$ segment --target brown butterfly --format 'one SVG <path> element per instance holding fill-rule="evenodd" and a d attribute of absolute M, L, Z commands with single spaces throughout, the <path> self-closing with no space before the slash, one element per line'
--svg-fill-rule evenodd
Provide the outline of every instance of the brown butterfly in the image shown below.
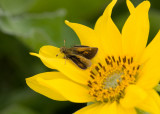
<path fill-rule="evenodd" d="M 91 59 L 95 56 L 98 51 L 98 48 L 94 47 L 85 46 L 79 45 L 81 46 L 76 46 L 69 48 L 65 47 L 65 46 L 60 48 L 60 52 L 64 54 L 65 55 L 64 57 L 65 59 L 69 59 L 73 61 L 79 68 L 84 69 L 88 69 L 86 68 L 91 66 L 91 64 L 92 64 L 90 59 Z"/>

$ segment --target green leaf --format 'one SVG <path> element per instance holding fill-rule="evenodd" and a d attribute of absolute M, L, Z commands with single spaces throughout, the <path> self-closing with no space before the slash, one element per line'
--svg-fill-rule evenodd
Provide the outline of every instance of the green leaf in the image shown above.
<path fill-rule="evenodd" d="M 9 14 L 10 15 L 15 15 L 23 13 L 29 10 L 30 8 L 36 0 L 0 0 L 0 5 L 2 10 L 6 12 L 5 13 Z"/>
<path fill-rule="evenodd" d="M 63 32 L 62 37 L 62 39 L 66 40 L 66 46 L 69 47 L 73 47 L 75 45 L 80 45 L 80 41 L 78 37 L 74 31 L 69 27 L 66 25 L 64 25 L 63 28 L 62 32 L 63 30 L 62 34 Z M 60 45 L 61 46 L 63 46 L 64 45 L 62 41 Z"/>
<path fill-rule="evenodd" d="M 148 42 L 148 44 L 151 40 L 152 42 L 152 40 L 158 32 L 160 28 L 160 12 L 155 10 L 151 10 L 149 13 L 150 27 L 150 32 Z"/>
<path fill-rule="evenodd" d="M 151 114 L 140 109 L 136 108 L 137 114 Z"/>
<path fill-rule="evenodd" d="M 2 114 L 39 114 L 37 113 L 31 109 L 21 105 L 16 104 L 12 104 L 14 105 L 11 105 L 1 111 L 0 112 Z"/>
<path fill-rule="evenodd" d="M 5 110 L 10 109 L 10 107 L 14 106 L 15 104 L 19 106 L 24 106 L 31 110 L 33 110 L 33 109 L 37 112 L 39 113 L 37 114 L 49 114 L 54 113 L 54 114 L 58 111 L 62 109 L 63 108 L 68 107 L 73 103 L 60 101 L 62 102 L 52 100 L 38 93 L 37 93 L 30 89 L 21 89 L 19 90 L 15 90 L 14 92 L 10 92 L 10 93 L 5 95 L 5 96 L 0 95 L 0 101 L 3 102 L 1 106 L 0 104 L 0 110 L 5 109 Z M 4 113 L 7 114 L 13 114 L 11 113 Z M 15 113 L 18 114 L 22 114 L 20 113 Z M 28 113 L 26 114 L 31 114 L 29 113 Z M 1 111 L 0 113 L 1 114 Z"/>
<path fill-rule="evenodd" d="M 93 102 L 89 102 L 88 101 L 87 106 L 95 103 Z"/>
<path fill-rule="evenodd" d="M 0 21 L 0 29 L 4 32 L 15 36 L 25 44 L 31 48 L 36 51 L 38 51 L 41 46 L 46 45 L 51 45 L 58 46 L 63 43 L 62 34 L 62 27 L 64 22 L 65 10 L 59 10 L 55 12 L 42 13 L 38 14 L 27 14 L 16 16 L 7 15 L 6 13 L 1 14 Z"/>
<path fill-rule="evenodd" d="M 154 89 L 159 92 L 160 92 L 160 84 L 158 84 Z"/>
<path fill-rule="evenodd" d="M 77 1 L 73 0 L 37 0 L 33 6 L 30 10 L 29 12 L 37 12 L 52 11 L 56 10 L 60 8 L 64 8 L 66 9 L 68 13 L 67 15 L 67 19 L 71 20 L 72 22 L 73 20 L 76 21 L 82 19 L 91 19 L 91 17 L 96 15 L 99 11 L 100 12 L 104 10 L 102 9 L 106 7 L 108 3 L 110 3 L 111 0 L 93 0 L 95 1 L 91 0 L 75 0 Z"/>

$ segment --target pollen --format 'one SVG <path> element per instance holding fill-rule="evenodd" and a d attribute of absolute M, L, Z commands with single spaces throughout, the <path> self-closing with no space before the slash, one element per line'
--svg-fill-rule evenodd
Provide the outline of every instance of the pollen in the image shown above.
<path fill-rule="evenodd" d="M 116 57 L 114 56 L 107 56 L 105 59 L 105 63 L 100 63 L 100 62 L 95 65 L 92 66 L 90 70 L 90 79 L 88 80 L 89 94 L 94 97 L 95 97 L 96 101 L 107 102 L 111 102 L 115 101 L 119 102 L 120 99 L 124 97 L 124 93 L 125 89 L 128 85 L 133 84 L 136 82 L 138 71 L 139 73 L 140 65 L 136 62 L 135 62 L 133 57 L 121 56 Z"/>

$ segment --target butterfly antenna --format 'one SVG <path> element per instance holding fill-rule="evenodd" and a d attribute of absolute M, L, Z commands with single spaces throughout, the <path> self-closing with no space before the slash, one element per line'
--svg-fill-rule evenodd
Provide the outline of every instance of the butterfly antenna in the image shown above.
<path fill-rule="evenodd" d="M 65 46 L 66 40 L 64 40 L 64 48 Z"/>

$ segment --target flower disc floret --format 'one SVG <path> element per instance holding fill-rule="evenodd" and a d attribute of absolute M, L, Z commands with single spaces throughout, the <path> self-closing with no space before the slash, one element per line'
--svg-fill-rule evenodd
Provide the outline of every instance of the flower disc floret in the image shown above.
<path fill-rule="evenodd" d="M 119 57 L 111 56 L 107 56 L 105 59 L 106 64 L 99 63 L 93 66 L 90 70 L 90 80 L 88 81 L 89 93 L 92 96 L 98 101 L 105 102 L 115 102 L 113 101 L 119 102 L 120 98 L 123 98 L 125 94 L 124 95 L 125 89 L 127 86 L 131 84 L 135 84 L 136 80 L 140 67 L 140 65 L 139 64 L 135 62 L 133 57 L 123 56 L 117 56 Z"/>

